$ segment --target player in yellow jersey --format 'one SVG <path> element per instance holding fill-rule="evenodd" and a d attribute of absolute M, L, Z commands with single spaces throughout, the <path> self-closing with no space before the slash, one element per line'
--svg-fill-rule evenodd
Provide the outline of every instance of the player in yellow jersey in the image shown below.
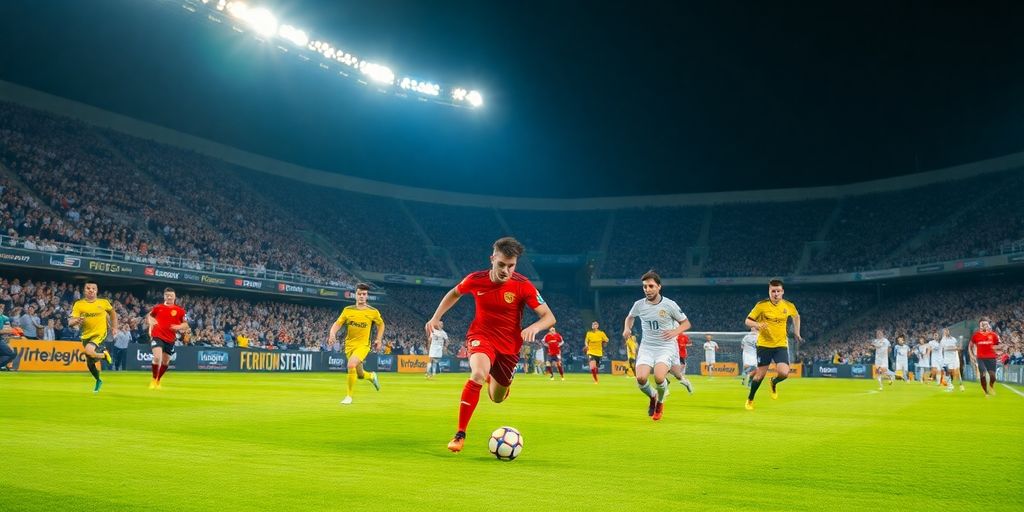
<path fill-rule="evenodd" d="M 356 286 L 356 304 L 345 307 L 335 322 L 331 326 L 328 340 L 328 345 L 334 344 L 338 331 L 343 327 L 347 328 L 344 348 L 347 359 L 347 395 L 340 403 L 347 405 L 352 403 L 352 396 L 355 385 L 356 379 L 365 379 L 368 373 L 372 384 L 376 390 L 380 390 L 377 372 L 364 372 L 363 363 L 370 351 L 370 339 L 371 325 L 376 325 L 375 349 L 381 352 L 383 343 L 384 323 L 379 311 L 367 304 L 369 285 L 361 283 Z"/>
<path fill-rule="evenodd" d="M 748 398 L 745 405 L 746 410 L 752 410 L 754 397 L 771 363 L 775 361 L 777 376 L 771 379 L 771 399 L 777 399 L 777 384 L 788 377 L 789 365 L 787 326 L 789 317 L 793 317 L 793 332 L 796 340 L 801 342 L 800 327 L 800 318 L 796 306 L 783 298 L 784 292 L 782 280 L 770 280 L 769 285 L 769 299 L 758 302 L 745 320 L 747 326 L 758 333 L 756 345 L 757 367 L 752 378 Z"/>
<path fill-rule="evenodd" d="M 589 364 L 590 370 L 595 384 L 598 383 L 598 370 L 603 354 L 604 345 L 608 342 L 608 338 L 604 331 L 600 330 L 598 321 L 593 321 L 591 330 L 587 332 L 585 338 L 586 352 L 590 359 Z"/>
<path fill-rule="evenodd" d="M 104 358 L 108 363 L 112 362 L 109 352 L 101 348 L 109 332 L 118 332 L 118 318 L 116 312 L 108 300 L 97 297 L 98 291 L 98 284 L 91 281 L 84 284 L 84 298 L 75 302 L 68 322 L 70 326 L 80 326 L 80 339 L 87 357 L 87 366 L 95 381 L 94 392 L 99 392 L 102 386 L 98 364 Z M 108 316 L 111 324 L 108 332 Z"/>
<path fill-rule="evenodd" d="M 626 377 L 637 375 L 635 366 L 638 346 L 635 335 L 630 332 L 630 336 L 625 339 L 625 343 L 627 352 L 627 361 L 631 372 L 626 374 Z"/>

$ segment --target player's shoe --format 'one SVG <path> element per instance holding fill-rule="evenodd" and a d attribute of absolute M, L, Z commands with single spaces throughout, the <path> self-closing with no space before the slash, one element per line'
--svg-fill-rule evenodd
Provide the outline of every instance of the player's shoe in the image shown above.
<path fill-rule="evenodd" d="M 996 395 L 996 392 L 994 388 L 994 384 L 993 386 L 990 386 L 989 393 L 989 395 L 994 396 Z"/>
<path fill-rule="evenodd" d="M 148 387 L 148 388 L 152 390 L 157 388 L 158 381 L 156 379 L 152 379 Z"/>
<path fill-rule="evenodd" d="M 748 399 L 746 401 L 744 406 L 746 410 L 754 410 L 754 405 L 753 401 Z"/>
<path fill-rule="evenodd" d="M 694 392 L 693 388 L 692 383 L 688 383 L 682 382 L 681 383 L 687 390 L 691 396 Z"/>
<path fill-rule="evenodd" d="M 157 380 L 155 388 L 157 390 L 161 390 L 162 388 L 162 381 L 158 380 Z"/>
<path fill-rule="evenodd" d="M 565 381 L 564 375 L 562 378 L 561 376 L 561 381 L 565 382 L 563 381 Z"/>
<path fill-rule="evenodd" d="M 648 416 L 653 416 L 655 413 L 658 404 L 657 395 L 656 393 L 650 396 L 650 399 L 648 412 Z"/>
<path fill-rule="evenodd" d="M 94 389 L 94 393 L 98 393 L 100 390 L 102 386 L 103 382 L 102 380 L 98 380 L 95 382 Z"/>
<path fill-rule="evenodd" d="M 776 383 L 770 379 L 769 381 L 771 390 L 770 395 L 771 399 L 776 400 L 778 399 L 778 395 L 776 387 Z"/>
<path fill-rule="evenodd" d="M 110 365 L 114 364 L 112 362 L 112 358 L 109 350 L 105 350 L 104 353 L 104 357 L 108 364 Z"/>
<path fill-rule="evenodd" d="M 346 396 L 342 401 L 341 399 L 340 404 L 344 405 L 348 405 L 353 403 L 353 400 L 351 396 Z"/>
<path fill-rule="evenodd" d="M 656 406 L 656 410 L 652 416 L 652 420 L 657 421 L 661 419 L 663 415 L 664 406 L 664 402 L 659 402 Z"/>
<path fill-rule="evenodd" d="M 959 388 L 961 392 L 964 392 L 965 391 L 965 387 L 962 383 Z"/>
<path fill-rule="evenodd" d="M 456 433 L 452 440 L 447 444 L 447 449 L 452 452 L 455 453 L 462 451 L 465 441 L 465 433 L 460 431 Z"/>
<path fill-rule="evenodd" d="M 380 391 L 381 387 L 379 381 L 377 372 L 373 372 L 372 375 L 371 379 L 371 383 L 377 391 Z"/>

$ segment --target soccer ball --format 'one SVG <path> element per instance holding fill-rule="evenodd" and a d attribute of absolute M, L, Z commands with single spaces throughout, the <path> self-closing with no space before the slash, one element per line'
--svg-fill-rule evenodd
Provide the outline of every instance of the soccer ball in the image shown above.
<path fill-rule="evenodd" d="M 488 442 L 488 449 L 497 459 L 507 461 L 513 460 L 519 456 L 523 447 L 523 440 L 522 436 L 517 429 L 507 426 L 503 426 L 494 431 L 491 435 Z"/>

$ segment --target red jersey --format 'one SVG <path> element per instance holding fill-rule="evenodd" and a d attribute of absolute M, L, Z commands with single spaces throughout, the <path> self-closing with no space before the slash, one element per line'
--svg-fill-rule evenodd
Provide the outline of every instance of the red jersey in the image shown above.
<path fill-rule="evenodd" d="M 995 350 L 995 346 L 1000 344 L 998 335 L 993 331 L 984 332 L 978 331 L 971 337 L 970 343 L 976 345 L 977 358 L 982 359 L 993 359 L 997 357 Z"/>
<path fill-rule="evenodd" d="M 183 323 L 185 320 L 186 311 L 181 307 L 177 305 L 168 306 L 162 303 L 153 307 L 149 315 L 153 317 L 156 321 L 156 325 L 152 327 L 152 337 L 168 343 L 175 343 L 176 331 L 172 330 L 171 326 Z"/>
<path fill-rule="evenodd" d="M 563 341 L 562 336 L 557 333 L 550 333 L 544 336 L 544 341 L 547 345 L 547 351 L 549 356 L 556 356 L 560 355 L 560 345 Z"/>
<path fill-rule="evenodd" d="M 687 356 L 687 348 L 690 344 L 690 340 L 686 334 L 682 333 L 677 337 L 677 341 L 680 358 L 684 360 Z"/>
<path fill-rule="evenodd" d="M 493 344 L 494 350 L 499 353 L 513 355 L 518 354 L 523 342 L 521 338 L 523 305 L 535 309 L 545 302 L 532 283 L 523 275 L 515 272 L 505 283 L 496 283 L 490 280 L 489 271 L 478 271 L 467 276 L 455 287 L 458 293 L 472 295 L 475 301 L 475 315 L 467 333 L 467 340 L 486 340 Z"/>

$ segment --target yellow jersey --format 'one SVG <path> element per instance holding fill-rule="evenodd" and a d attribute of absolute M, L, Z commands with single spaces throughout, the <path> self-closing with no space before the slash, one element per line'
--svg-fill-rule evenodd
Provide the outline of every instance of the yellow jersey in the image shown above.
<path fill-rule="evenodd" d="M 625 342 L 627 351 L 627 359 L 636 359 L 638 346 L 636 340 L 635 336 L 632 335 L 627 338 Z"/>
<path fill-rule="evenodd" d="M 368 306 L 364 309 L 360 309 L 353 305 L 344 308 L 336 321 L 337 324 L 344 325 L 346 329 L 345 345 L 346 349 L 357 347 L 369 347 L 370 341 L 371 324 L 376 324 L 378 331 L 384 328 L 384 322 L 378 310 L 372 307 Z"/>
<path fill-rule="evenodd" d="M 593 356 L 603 356 L 603 344 L 609 340 L 607 336 L 602 330 L 591 330 L 586 333 L 585 341 L 587 346 L 587 354 Z"/>
<path fill-rule="evenodd" d="M 796 306 L 792 303 L 783 299 L 777 304 L 773 304 L 770 300 L 766 299 L 757 303 L 751 311 L 747 318 L 759 323 L 763 322 L 767 324 L 767 328 L 759 331 L 757 342 L 757 346 L 769 348 L 788 347 L 787 326 L 789 317 L 799 317 Z"/>
<path fill-rule="evenodd" d="M 107 320 L 108 316 L 114 309 L 107 299 L 97 298 L 91 302 L 84 299 L 77 300 L 74 304 L 71 315 L 74 318 L 81 318 L 82 322 L 80 325 L 80 339 L 83 341 L 92 341 L 98 344 L 106 338 L 108 333 L 108 324 Z"/>

